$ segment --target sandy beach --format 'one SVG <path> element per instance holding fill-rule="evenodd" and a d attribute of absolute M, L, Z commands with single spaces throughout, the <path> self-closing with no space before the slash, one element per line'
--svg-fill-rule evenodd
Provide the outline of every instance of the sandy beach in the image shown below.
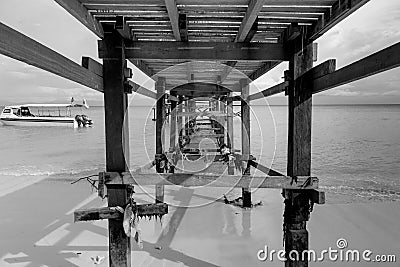
<path fill-rule="evenodd" d="M 166 201 L 171 204 L 169 214 L 163 217 L 162 222 L 142 219 L 141 224 L 144 246 L 141 250 L 134 242 L 132 246 L 132 266 L 284 266 L 278 259 L 259 261 L 256 253 L 267 245 L 269 249 L 282 250 L 282 223 L 283 203 L 279 190 L 257 190 L 253 195 L 253 201 L 262 200 L 264 205 L 248 210 L 225 204 L 221 201 L 213 201 L 224 193 L 225 189 L 211 190 L 166 187 Z M 92 257 L 106 257 L 99 266 L 108 266 L 107 221 L 73 223 L 73 210 L 80 208 L 106 205 L 85 182 L 71 185 L 69 181 L 48 178 L 32 184 L 31 177 L 20 177 L 20 184 L 25 179 L 25 187 L 21 186 L 2 195 L 0 203 L 2 214 L 0 222 L 0 266 L 95 266 Z M 395 254 L 399 263 L 382 263 L 381 266 L 399 266 L 400 236 L 400 202 L 380 202 L 357 204 L 328 204 L 314 207 L 308 227 L 310 238 L 310 248 L 318 252 L 329 247 L 336 248 L 336 242 L 340 237 L 347 240 L 349 249 L 370 250 L 375 254 Z M 364 262 L 354 263 L 325 261 L 315 263 L 311 262 L 309 266 L 380 266 L 375 262 Z M 137 189 L 136 198 L 138 202 L 152 202 L 152 197 L 143 191 L 151 192 L 153 188 Z M 231 197 L 238 196 L 238 191 L 227 194 Z"/>

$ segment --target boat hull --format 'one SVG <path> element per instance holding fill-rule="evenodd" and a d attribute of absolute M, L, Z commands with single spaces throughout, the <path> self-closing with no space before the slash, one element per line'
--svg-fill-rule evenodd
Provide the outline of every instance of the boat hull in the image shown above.
<path fill-rule="evenodd" d="M 78 124 L 75 119 L 71 118 L 60 118 L 33 117 L 29 118 L 0 118 L 0 122 L 5 125 L 12 126 L 53 126 L 70 127 L 77 128 Z"/>

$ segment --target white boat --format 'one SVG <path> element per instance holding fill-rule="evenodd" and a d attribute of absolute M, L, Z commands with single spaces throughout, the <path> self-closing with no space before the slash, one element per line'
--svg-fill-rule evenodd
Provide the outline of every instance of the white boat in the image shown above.
<path fill-rule="evenodd" d="M 21 126 L 67 126 L 76 128 L 81 127 L 87 127 L 92 125 L 93 121 L 87 116 L 83 114 L 73 114 L 73 108 L 89 108 L 84 99 L 83 104 L 74 104 L 72 100 L 70 104 L 30 104 L 7 106 L 4 108 L 0 116 L 0 120 L 4 125 Z"/>

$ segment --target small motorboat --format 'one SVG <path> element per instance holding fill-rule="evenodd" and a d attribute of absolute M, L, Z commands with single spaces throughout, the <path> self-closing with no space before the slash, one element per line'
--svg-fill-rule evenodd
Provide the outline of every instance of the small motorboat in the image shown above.
<path fill-rule="evenodd" d="M 29 104 L 10 106 L 5 106 L 0 116 L 0 120 L 4 125 L 23 126 L 67 126 L 76 128 L 81 127 L 87 127 L 93 125 L 93 120 L 84 114 L 76 114 L 72 112 L 77 108 L 83 108 L 88 109 L 89 107 L 84 99 L 82 104 L 74 103 L 73 97 L 70 104 Z"/>

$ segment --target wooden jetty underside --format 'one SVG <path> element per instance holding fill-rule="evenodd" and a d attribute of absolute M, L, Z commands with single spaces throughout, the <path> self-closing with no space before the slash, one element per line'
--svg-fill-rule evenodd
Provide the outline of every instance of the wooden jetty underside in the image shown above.
<path fill-rule="evenodd" d="M 130 238 L 125 234 L 117 207 L 123 207 L 132 202 L 132 185 L 155 185 L 155 204 L 135 205 L 134 212 L 139 216 L 162 215 L 168 212 L 168 206 L 164 201 L 164 185 L 242 187 L 243 207 L 251 207 L 251 188 L 281 188 L 285 200 L 284 223 L 284 239 L 286 252 L 297 250 L 299 254 L 308 249 L 308 232 L 306 228 L 313 203 L 324 203 L 324 194 L 318 190 L 318 179 L 311 176 L 311 146 L 312 96 L 317 93 L 400 66 L 400 48 L 400 42 L 338 70 L 334 59 L 313 67 L 318 54 L 315 40 L 366 3 L 368 0 L 133 0 L 54 0 L 98 37 L 98 54 L 102 64 L 86 56 L 78 64 L 40 43 L 0 22 L 0 53 L 104 93 L 106 150 L 106 170 L 99 175 L 99 195 L 108 199 L 107 208 L 75 211 L 75 221 L 109 219 L 109 261 L 111 266 L 131 266 L 135 259 L 131 259 Z M 251 101 L 284 92 L 288 97 L 288 142 L 286 175 L 272 170 L 251 156 L 250 109 Z M 125 116 L 128 105 L 128 95 L 133 92 L 154 99 L 156 103 L 156 154 L 150 167 L 155 166 L 155 173 L 144 172 L 145 167 L 133 172 L 128 170 L 129 154 L 129 127 Z M 249 84 L 282 62 L 290 62 L 282 83 L 253 94 L 249 93 Z M 155 89 L 138 86 L 132 78 L 132 72 L 127 66 L 128 60 L 155 82 Z M 287 260 L 284 266 L 309 266 L 307 261 Z M 164 142 L 163 124 L 168 120 L 170 127 L 169 142 Z M 234 131 L 233 119 L 241 121 L 241 129 Z M 241 144 L 234 144 L 234 135 L 241 135 Z M 233 113 L 233 107 L 239 105 L 240 113 Z M 265 175 L 254 175 L 255 168 Z M 167 103 L 172 111 L 166 116 Z M 206 105 L 207 109 L 199 108 L 201 102 Z"/>

